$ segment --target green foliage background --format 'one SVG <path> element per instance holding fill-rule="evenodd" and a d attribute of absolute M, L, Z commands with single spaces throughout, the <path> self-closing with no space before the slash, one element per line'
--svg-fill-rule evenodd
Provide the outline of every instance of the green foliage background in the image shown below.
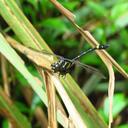
<path fill-rule="evenodd" d="M 128 72 L 128 1 L 126 0 L 66 0 L 57 0 L 65 7 L 71 11 L 76 15 L 76 22 L 82 27 L 86 29 L 84 30 L 89 30 L 99 43 L 105 44 L 107 43 L 111 45 L 107 50 L 110 55 L 119 63 L 124 70 Z M 64 18 L 54 6 L 47 0 L 17 0 L 17 3 L 24 13 L 28 18 L 54 52 L 60 55 L 71 58 L 75 56 L 82 51 L 84 51 L 90 47 L 68 21 L 68 20 Z M 107 80 L 102 80 L 100 83 L 100 78 L 90 75 L 86 78 L 81 76 L 85 75 L 85 71 L 79 68 L 76 68 L 71 72 L 74 77 L 80 84 L 83 89 L 89 97 L 92 102 L 96 107 L 106 122 L 108 122 L 108 115 L 107 117 L 108 111 L 108 99 L 102 99 L 107 96 Z M 113 110 L 114 120 L 114 126 L 120 128 L 127 128 L 128 118 L 128 83 L 119 73 L 115 71 L 116 77 L 116 88 L 114 98 L 114 106 Z M 101 60 L 94 54 L 89 54 L 89 55 L 82 57 L 80 61 L 98 68 L 100 70 L 107 76 L 106 70 Z M 34 99 L 31 112 L 28 109 L 23 103 L 17 103 L 17 106 L 20 106 L 21 111 L 31 114 L 34 107 L 38 104 L 40 104 L 36 97 Z M 16 72 L 16 77 L 21 85 L 25 85 L 24 80 L 19 74 L 20 73 Z M 37 75 L 34 68 L 27 63 L 30 68 L 30 71 Z M 5 123 L 7 121 L 2 121 L 3 128 L 6 128 Z M 116 124 L 116 121 L 121 118 L 120 122 Z M 19 90 L 19 88 L 17 87 L 14 89 Z M 95 85 L 92 87 L 88 85 Z M 89 84 L 90 81 L 93 84 Z"/>

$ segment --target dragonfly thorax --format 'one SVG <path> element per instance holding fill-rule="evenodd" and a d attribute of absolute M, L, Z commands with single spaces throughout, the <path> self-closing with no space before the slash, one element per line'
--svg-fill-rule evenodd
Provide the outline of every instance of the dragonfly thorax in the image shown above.
<path fill-rule="evenodd" d="M 68 73 L 72 66 L 72 63 L 71 62 L 66 60 L 62 58 L 60 59 L 56 62 L 52 64 L 51 63 L 51 67 L 54 73 L 57 73 L 58 71 L 59 74 L 64 75 L 67 73 Z"/>

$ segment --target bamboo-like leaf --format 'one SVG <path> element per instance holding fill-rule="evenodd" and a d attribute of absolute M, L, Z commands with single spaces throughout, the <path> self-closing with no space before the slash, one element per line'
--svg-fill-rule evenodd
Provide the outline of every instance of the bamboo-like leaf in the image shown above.
<path fill-rule="evenodd" d="M 44 42 L 36 31 L 25 17 L 17 6 L 14 0 L 0 0 L 0 13 L 2 16 L 13 30 L 21 41 L 24 44 L 29 47 L 31 47 L 39 50 L 44 49 L 51 52 L 46 43 Z M 71 75 L 67 75 L 66 79 L 61 79 L 61 81 L 64 85 L 64 89 L 67 93 L 70 98 L 71 98 L 71 102 L 73 103 L 73 107 L 76 109 L 76 113 L 80 113 L 78 114 L 79 116 L 81 121 L 85 123 L 82 123 L 89 128 L 95 127 L 96 128 L 100 128 L 98 127 L 104 128 L 108 127 L 107 126 L 98 114 L 92 105 L 84 94 L 78 86 L 70 76 Z M 66 120 L 64 122 L 61 117 L 60 119 L 59 117 L 59 122 L 63 122 L 63 124 L 66 128 L 67 124 L 66 119 L 67 118 L 62 118 Z M 58 112 L 57 115 L 58 117 Z M 61 116 L 63 117 L 63 115 Z"/>
<path fill-rule="evenodd" d="M 69 115 L 73 121 L 74 124 L 76 128 L 91 128 L 95 125 L 91 124 L 92 119 L 91 121 L 91 117 L 90 119 L 87 114 L 86 117 L 87 117 L 84 121 L 82 117 L 81 119 L 82 114 L 77 111 L 78 108 L 76 107 L 75 106 L 72 102 L 70 98 L 70 97 L 61 83 L 56 76 L 52 75 L 50 76 L 56 88 L 64 103 L 66 107 L 69 114 Z M 96 126 L 95 126 L 95 127 L 99 128 Z M 80 110 L 80 107 L 79 108 Z"/>
<path fill-rule="evenodd" d="M 39 82 L 36 81 L 34 77 L 34 76 L 31 75 L 25 66 L 23 61 L 17 54 L 10 46 L 6 41 L 2 35 L 0 33 L 0 53 L 4 55 L 13 66 L 21 73 L 31 86 L 33 89 L 37 94 L 46 106 L 47 106 L 47 101 L 46 94 L 39 83 Z M 57 118 L 61 125 L 62 123 L 62 126 L 67 126 L 68 124 L 68 120 L 66 116 L 62 114 L 64 113 L 60 111 L 62 110 L 60 110 L 58 108 L 57 112 L 58 110 Z M 64 123 L 63 121 L 64 119 Z"/>
<path fill-rule="evenodd" d="M 35 77 L 31 75 L 25 66 L 23 61 L 17 54 L 9 45 L 1 34 L 0 35 L 0 53 L 4 55 L 13 66 L 26 78 L 28 82 L 32 87 L 35 91 L 45 104 L 47 104 L 46 95 L 44 91 L 41 87 L 41 85 L 38 85 L 38 84 L 34 78 Z"/>
<path fill-rule="evenodd" d="M 89 118 L 87 114 L 86 116 L 88 117 L 83 121 L 84 120 L 80 118 L 80 117 L 84 111 L 81 109 L 82 112 L 80 113 L 76 112 L 78 111 L 77 108 L 81 108 L 80 107 L 80 103 L 79 105 L 78 103 L 76 108 L 76 105 L 72 104 L 72 103 L 69 97 L 68 96 L 67 92 L 64 91 L 66 90 L 62 87 L 62 88 L 59 87 L 63 86 L 60 82 L 59 79 L 55 79 L 54 76 L 52 80 L 55 85 L 55 86 L 63 101 L 70 115 L 70 116 L 73 120 L 73 122 L 77 122 L 75 124 L 76 126 L 82 128 L 80 127 L 85 127 L 83 123 L 84 122 L 86 121 L 86 125 L 91 128 L 92 126 L 93 128 L 93 125 L 90 120 L 92 119 L 88 119 L 87 118 Z M 6 38 L 11 45 L 16 49 L 25 55 L 36 64 L 41 67 L 43 67 L 47 69 L 48 69 L 49 66 L 47 65 L 42 65 L 44 61 L 45 63 L 47 62 L 48 58 L 47 56 L 47 60 L 42 53 L 34 51 L 20 44 L 18 44 L 18 42 L 13 39 L 9 37 Z M 72 100 L 73 98 L 75 102 L 76 102 L 74 98 L 72 96 Z M 51 91 L 49 95 L 51 95 L 52 92 Z M 47 81 L 46 79 L 46 83 L 49 83 Z M 50 75 L 49 72 L 48 74 Z M 48 86 L 47 84 L 45 85 Z M 70 95 L 70 90 L 69 93 Z M 49 96 L 48 97 L 50 100 Z M 50 101 L 49 102 L 51 105 Z M 46 62 L 45 61 L 46 59 Z M 77 121 L 78 120 L 80 121 Z"/>
<path fill-rule="evenodd" d="M 36 51 L 35 51 L 32 49 L 26 47 L 22 45 L 18 42 L 9 36 L 6 36 L 6 39 L 11 46 L 23 54 L 27 57 L 38 66 L 41 67 L 42 67 L 48 70 L 51 70 L 51 62 L 53 61 L 53 57 L 49 57 L 48 55 L 44 55 L 43 53 Z"/>
<path fill-rule="evenodd" d="M 56 100 L 55 96 L 56 98 L 55 91 L 55 87 L 52 81 L 52 79 L 50 79 L 49 73 L 45 72 L 44 75 L 45 80 L 46 90 L 48 101 L 48 122 L 49 126 L 47 127 L 53 128 L 57 128 L 56 113 L 56 109 L 57 111 L 56 106 Z"/>
<path fill-rule="evenodd" d="M 0 113 L 2 113 L 4 117 L 8 118 L 9 120 L 12 124 L 13 128 L 31 128 L 30 124 L 25 116 L 22 115 L 16 106 L 15 106 L 4 92 L 4 91 L 1 87 L 0 90 Z"/>
<path fill-rule="evenodd" d="M 105 50 L 101 50 L 103 51 L 96 51 L 96 52 L 100 57 L 103 61 L 107 68 L 109 73 L 109 82 L 108 95 L 110 100 L 109 109 L 109 128 L 111 128 L 111 124 L 113 119 L 112 118 L 112 110 L 113 98 L 115 83 L 115 78 L 113 68 L 112 66 L 116 66 L 115 67 L 124 77 L 128 79 L 128 75 L 120 66 Z M 74 15 L 71 12 L 67 11 L 68 10 L 64 8 L 60 3 L 55 0 L 50 0 L 63 15 L 68 19 L 69 19 L 69 20 L 79 32 L 83 37 L 91 46 L 95 47 L 99 45 L 98 41 L 96 41 L 94 37 L 91 35 L 89 31 L 85 31 L 80 27 L 76 24 L 75 20 L 68 16 L 70 15 L 68 14 L 72 15 L 70 14 Z M 78 96 L 79 98 L 79 93 Z M 81 101 L 83 102 L 82 99 Z"/>
<path fill-rule="evenodd" d="M 26 46 L 36 49 L 41 49 L 46 48 L 50 50 L 47 45 L 48 44 L 45 44 L 43 40 L 39 35 L 37 32 L 29 22 L 20 10 L 16 4 L 15 1 L 11 0 L 7 1 L 9 0 L 0 0 L 0 13 L 4 18 L 5 20 L 16 34 L 19 38 Z M 36 35 L 36 39 L 35 37 Z"/>

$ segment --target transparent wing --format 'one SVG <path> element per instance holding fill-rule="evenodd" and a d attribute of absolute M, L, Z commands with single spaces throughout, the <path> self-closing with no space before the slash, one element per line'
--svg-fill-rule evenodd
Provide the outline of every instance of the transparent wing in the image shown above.
<path fill-rule="evenodd" d="M 64 57 L 53 53 L 49 53 L 48 51 L 43 50 L 39 52 L 42 52 L 40 53 L 50 56 L 54 56 L 58 58 L 64 58 Z"/>
<path fill-rule="evenodd" d="M 59 59 L 63 59 L 64 60 L 72 63 L 73 62 L 72 59 L 69 59 L 59 55 L 50 53 L 47 51 L 43 50 L 42 52 L 41 50 L 41 53 L 47 55 L 57 57 Z"/>
<path fill-rule="evenodd" d="M 82 67 L 83 68 L 88 72 L 91 73 L 95 73 L 101 77 L 105 79 L 106 77 L 97 69 L 93 67 L 82 63 L 76 60 L 77 61 L 73 61 L 72 59 L 65 58 L 62 56 L 55 54 L 50 53 L 47 51 L 43 50 L 42 52 L 41 50 L 41 53 L 49 56 L 54 56 L 60 59 L 62 59 L 67 61 L 72 62 L 72 63 Z"/>
<path fill-rule="evenodd" d="M 83 68 L 88 72 L 91 73 L 95 73 L 101 77 L 105 79 L 106 77 L 97 69 L 93 67 L 82 63 L 78 61 L 74 61 L 73 63 L 77 65 L 82 67 Z"/>

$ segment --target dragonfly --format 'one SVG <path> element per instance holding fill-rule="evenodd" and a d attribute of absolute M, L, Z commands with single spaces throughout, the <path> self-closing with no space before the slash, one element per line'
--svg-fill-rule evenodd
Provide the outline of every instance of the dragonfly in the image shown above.
<path fill-rule="evenodd" d="M 67 58 L 64 57 L 56 54 L 51 53 L 45 50 L 40 51 L 34 50 L 33 50 L 22 45 L 18 43 L 12 42 L 14 43 L 10 42 L 11 45 L 16 49 L 27 56 L 27 57 L 37 65 L 42 67 L 42 62 L 43 62 L 41 58 L 42 58 L 42 55 L 51 56 L 57 57 L 59 59 L 50 65 L 53 72 L 54 73 L 59 73 L 59 75 L 64 76 L 68 73 L 71 72 L 73 66 L 76 65 L 80 66 L 86 70 L 87 71 L 92 73 L 96 73 L 102 77 L 103 78 L 105 78 L 103 74 L 97 69 L 93 67 L 80 62 L 79 59 L 83 56 L 96 50 L 103 50 L 108 48 L 109 46 L 109 44 L 105 44 L 105 45 L 100 44 L 100 45 L 93 48 L 88 49 L 88 50 L 81 53 L 75 57 L 71 59 Z"/>
<path fill-rule="evenodd" d="M 79 59 L 83 56 L 96 50 L 103 50 L 108 48 L 110 46 L 107 44 L 103 45 L 100 45 L 96 47 L 88 49 L 88 50 L 81 53 L 72 59 L 69 59 L 59 55 L 48 53 L 44 51 L 43 53 L 46 54 L 52 55 L 57 57 L 58 59 L 59 60 L 51 64 L 51 68 L 54 73 L 60 73 L 58 74 L 64 76 L 68 73 L 69 73 L 74 65 L 78 65 L 82 67 L 88 71 L 89 72 L 94 72 L 98 74 L 103 77 L 105 76 L 97 69 L 93 67 L 80 62 Z"/>

